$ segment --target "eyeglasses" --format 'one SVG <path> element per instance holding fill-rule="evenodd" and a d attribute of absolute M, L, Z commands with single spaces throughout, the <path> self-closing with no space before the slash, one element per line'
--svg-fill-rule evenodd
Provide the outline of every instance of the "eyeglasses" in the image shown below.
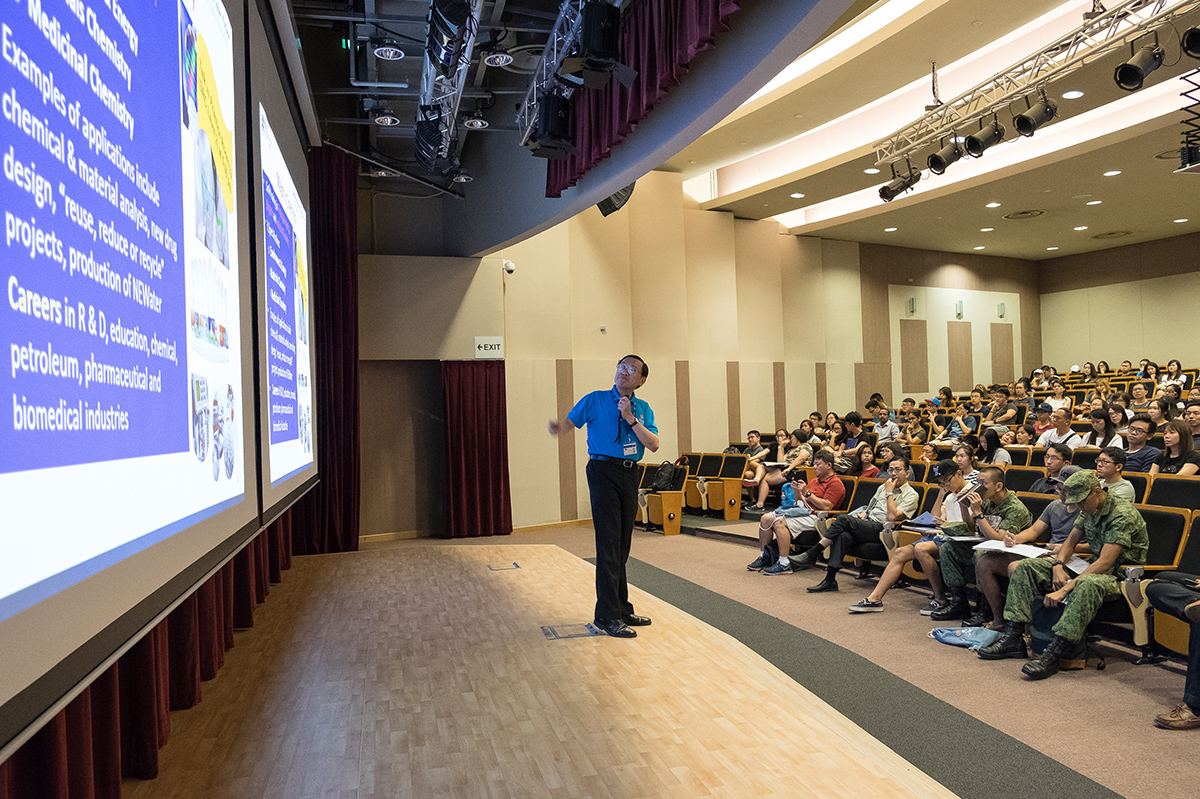
<path fill-rule="evenodd" d="M 639 370 L 635 365 L 622 363 L 617 365 L 617 371 L 623 373 L 631 375 L 635 374 Z"/>
<path fill-rule="evenodd" d="M 1150 435 L 1148 429 L 1137 427 L 1129 426 L 1127 433 L 1128 435 L 1132 435 L 1136 434 L 1142 436 Z"/>
<path fill-rule="evenodd" d="M 1114 465 L 1115 461 L 1107 459 L 1101 458 L 1096 458 L 1096 465 Z"/>

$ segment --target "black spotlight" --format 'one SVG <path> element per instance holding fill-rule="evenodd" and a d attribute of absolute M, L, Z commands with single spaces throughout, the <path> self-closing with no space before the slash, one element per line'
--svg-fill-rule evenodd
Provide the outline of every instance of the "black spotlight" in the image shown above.
<path fill-rule="evenodd" d="M 1126 62 L 1115 68 L 1114 79 L 1119 88 L 1128 91 L 1135 91 L 1142 88 L 1145 77 L 1156 69 L 1162 64 L 1165 52 L 1163 48 L 1156 44 L 1147 44 L 1142 47 Z"/>
<path fill-rule="evenodd" d="M 606 217 L 623 207 L 629 200 L 635 188 L 635 183 L 632 183 L 627 186 L 619 190 L 612 195 L 597 203 L 597 207 L 600 211 L 602 215 Z"/>
<path fill-rule="evenodd" d="M 1056 102 L 1048 98 L 1043 97 L 1025 112 L 1014 117 L 1013 124 L 1020 136 L 1028 137 L 1032 136 L 1038 128 L 1047 123 L 1057 115 L 1058 106 Z"/>
<path fill-rule="evenodd" d="M 556 160 L 563 160 L 576 153 L 571 134 L 571 107 L 569 99 L 558 93 L 552 92 L 544 95 L 538 102 L 537 119 L 531 144 L 532 153 L 536 156 Z"/>
<path fill-rule="evenodd" d="M 1200 28 L 1192 27 L 1184 31 L 1181 37 L 1181 48 L 1184 54 L 1190 57 L 1200 59 Z"/>
<path fill-rule="evenodd" d="M 908 174 L 897 176 L 888 184 L 880 188 L 879 193 L 881 199 L 885 202 L 889 202 L 902 193 L 913 187 L 920 179 L 920 172 L 917 170 L 912 170 Z"/>
<path fill-rule="evenodd" d="M 964 143 L 966 152 L 973 157 L 979 157 L 989 148 L 1002 141 L 1006 131 L 1003 125 L 995 120 L 978 132 L 967 137 Z"/>
<path fill-rule="evenodd" d="M 940 175 L 944 173 L 948 167 L 962 157 L 963 151 L 957 143 L 951 141 L 935 153 L 929 156 L 927 162 L 929 170 L 936 175 Z"/>

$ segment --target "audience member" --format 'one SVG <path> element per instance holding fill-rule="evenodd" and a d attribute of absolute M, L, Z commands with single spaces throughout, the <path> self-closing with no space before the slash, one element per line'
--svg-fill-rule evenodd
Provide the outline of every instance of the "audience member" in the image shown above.
<path fill-rule="evenodd" d="M 975 457 L 975 448 L 973 444 L 964 441 L 955 445 L 953 450 L 952 459 L 959 468 L 966 480 L 973 483 L 978 481 L 978 474 L 977 465 Z"/>
<path fill-rule="evenodd" d="M 1136 376 L 1143 379 L 1146 375 L 1146 371 L 1147 367 L 1150 362 L 1148 359 L 1141 359 L 1139 362 L 1139 368 Z"/>
<path fill-rule="evenodd" d="M 1131 503 L 1136 502 L 1136 492 L 1131 482 L 1123 478 L 1122 474 L 1126 461 L 1126 455 L 1123 448 L 1115 447 L 1105 447 L 1097 457 L 1095 471 L 1102 485 L 1110 495 L 1117 496 Z"/>
<path fill-rule="evenodd" d="M 1116 447 L 1124 450 L 1124 442 L 1116 432 L 1116 428 L 1107 410 L 1102 408 L 1090 412 L 1090 420 L 1092 429 L 1090 433 L 1086 435 L 1078 446 L 1092 448 Z"/>
<path fill-rule="evenodd" d="M 1172 419 L 1185 408 L 1180 393 L 1180 387 L 1173 383 L 1167 383 L 1161 387 L 1159 398 L 1168 404 L 1172 409 Z"/>
<path fill-rule="evenodd" d="M 938 449 L 934 444 L 928 443 L 922 446 L 920 461 L 927 463 L 936 463 L 938 459 Z"/>
<path fill-rule="evenodd" d="M 1094 365 L 1090 362 L 1085 362 L 1079 371 L 1082 382 L 1089 383 L 1095 382 L 1096 378 L 1096 370 Z"/>
<path fill-rule="evenodd" d="M 900 429 L 896 422 L 892 421 L 889 417 L 886 406 L 880 405 L 875 408 L 875 420 L 874 431 L 877 436 L 877 444 L 887 443 L 898 439 L 900 435 Z"/>
<path fill-rule="evenodd" d="M 981 386 L 977 386 L 971 390 L 967 404 L 968 413 L 981 415 L 984 411 L 984 403 L 983 398 L 986 390 Z"/>
<path fill-rule="evenodd" d="M 1001 464 L 1012 464 L 1011 455 L 1002 448 L 1000 438 L 995 429 L 989 428 L 979 436 L 979 447 L 977 451 L 979 462 L 990 465 Z"/>
<path fill-rule="evenodd" d="M 1017 428 L 1014 434 L 1015 444 L 1019 446 L 1034 446 L 1038 437 L 1034 424 L 1025 424 Z M 1047 417 L 1047 424 L 1049 422 Z"/>
<path fill-rule="evenodd" d="M 1104 375 L 1111 371 L 1111 370 L 1106 361 L 1102 360 L 1097 362 L 1097 367 L 1096 367 L 1098 375 Z"/>
<path fill-rule="evenodd" d="M 1155 392 L 1161 378 L 1162 374 L 1157 364 L 1152 361 L 1147 361 L 1141 376 L 1150 384 L 1150 391 Z"/>
<path fill-rule="evenodd" d="M 1183 419 L 1187 424 L 1193 436 L 1193 440 L 1194 448 L 1200 449 L 1200 400 L 1189 400 L 1184 409 Z"/>
<path fill-rule="evenodd" d="M 1043 402 L 1035 407 L 1035 412 L 1036 416 L 1033 425 L 1036 436 L 1040 435 L 1053 427 L 1051 416 L 1053 409 L 1048 403 Z"/>
<path fill-rule="evenodd" d="M 1096 379 L 1095 386 L 1085 394 L 1085 401 L 1090 403 L 1097 399 L 1105 403 L 1109 402 L 1112 394 L 1107 378 L 1100 377 Z"/>
<path fill-rule="evenodd" d="M 1045 368 L 1035 369 L 1031 376 L 1031 385 L 1034 390 L 1045 390 L 1049 388 L 1049 377 Z"/>
<path fill-rule="evenodd" d="M 1161 377 L 1160 382 L 1162 385 L 1173 384 L 1179 387 L 1181 394 L 1192 385 L 1192 376 L 1182 371 L 1180 362 L 1176 359 L 1172 359 L 1167 364 L 1166 371 Z"/>
<path fill-rule="evenodd" d="M 817 557 L 825 547 L 831 548 L 826 577 L 818 584 L 807 589 L 810 594 L 838 590 L 836 575 L 843 565 L 844 555 L 849 546 L 855 542 L 877 541 L 886 524 L 894 524 L 912 516 L 919 503 L 917 492 L 907 483 L 908 462 L 902 458 L 896 458 L 889 463 L 887 469 L 888 478 L 878 489 L 866 507 L 858 511 L 839 515 L 827 528 L 823 516 L 817 516 L 817 530 L 823 534 L 819 543 L 799 557 L 800 568 L 815 563 Z"/>
<path fill-rule="evenodd" d="M 1156 579 L 1146 585 L 1145 595 L 1154 608 L 1187 622 L 1190 626 L 1186 673 L 1183 701 L 1169 711 L 1156 717 L 1154 721 L 1155 725 L 1163 729 L 1180 730 L 1200 728 L 1200 576 L 1175 571 L 1157 572 Z"/>
<path fill-rule="evenodd" d="M 985 424 L 998 425 L 1003 426 L 1013 422 L 1017 415 L 1017 407 L 1010 399 L 1010 392 L 1007 386 L 998 385 L 991 388 L 991 403 L 983 420 Z"/>
<path fill-rule="evenodd" d="M 1154 435 L 1158 427 L 1148 414 L 1143 412 L 1135 414 L 1130 421 L 1127 436 L 1126 461 L 1126 470 L 1133 472 L 1149 472 L 1162 453 L 1158 448 L 1148 445 L 1149 438 Z"/>
<path fill-rule="evenodd" d="M 1012 399 L 1013 402 L 1019 409 L 1022 405 L 1027 407 L 1026 415 L 1026 419 L 1032 415 L 1032 407 L 1036 401 L 1031 395 L 1032 390 L 1029 379 L 1025 377 L 1020 377 L 1014 384 L 1014 391 Z"/>
<path fill-rule="evenodd" d="M 1161 426 L 1166 422 L 1174 418 L 1175 414 L 1174 404 L 1161 398 L 1155 398 L 1150 401 L 1147 411 L 1152 421 Z"/>
<path fill-rule="evenodd" d="M 778 510 L 763 515 L 759 521 L 760 557 L 747 566 L 748 570 L 760 570 L 773 575 L 791 573 L 790 551 L 792 539 L 802 543 L 801 536 L 806 533 L 815 534 L 816 513 L 831 511 L 841 506 L 845 493 L 844 485 L 833 469 L 833 456 L 827 451 L 819 451 L 813 458 L 814 480 L 808 483 L 798 477 L 792 480 L 787 489 L 791 496 L 791 502 L 782 504 Z M 779 555 L 776 564 L 769 563 L 768 545 L 773 538 L 777 542 Z"/>
<path fill-rule="evenodd" d="M 1158 460 L 1150 469 L 1150 475 L 1164 474 L 1193 475 L 1200 471 L 1200 453 L 1195 452 L 1191 430 L 1183 420 L 1170 420 L 1162 427 L 1164 448 Z"/>
<path fill-rule="evenodd" d="M 1121 362 L 1119 369 L 1115 372 L 1118 377 L 1127 377 L 1133 375 L 1132 363 L 1128 359 Z"/>
<path fill-rule="evenodd" d="M 824 448 L 830 451 L 836 456 L 840 456 L 846 449 L 848 437 L 848 433 L 843 422 L 839 419 L 835 419 L 830 425 Z"/>
<path fill-rule="evenodd" d="M 1063 443 L 1072 448 L 1080 446 L 1080 436 L 1072 431 L 1069 409 L 1058 407 L 1052 412 L 1051 417 L 1052 428 L 1042 433 L 1038 440 L 1038 446 L 1045 447 L 1053 443 Z"/>
<path fill-rule="evenodd" d="M 954 406 L 955 402 L 954 396 L 951 390 L 948 386 L 943 386 L 938 390 L 937 395 L 938 404 L 945 410 L 949 410 Z"/>
<path fill-rule="evenodd" d="M 1069 418 L 1072 411 L 1074 402 L 1073 398 L 1065 393 L 1065 385 L 1063 381 L 1056 378 L 1050 382 L 1050 388 L 1053 395 L 1044 401 L 1050 405 L 1052 410 L 1061 409 L 1065 409 Z"/>
<path fill-rule="evenodd" d="M 1019 533 L 1032 525 L 1029 511 L 1014 493 L 1007 491 L 1004 471 L 995 467 L 986 467 L 979 472 L 979 490 L 970 494 L 967 499 L 970 504 L 970 518 L 965 522 L 973 535 L 989 540 L 1002 540 L 1006 533 Z M 950 596 L 948 606 L 931 614 L 933 621 L 942 621 L 967 618 L 971 613 L 966 593 L 967 570 L 973 566 L 976 552 L 973 548 L 975 542 L 948 540 L 939 544 L 939 558 L 946 589 Z M 981 597 L 975 614 L 968 623 L 978 626 L 992 622 L 992 613 L 985 597 Z"/>
<path fill-rule="evenodd" d="M 756 486 L 765 474 L 766 468 L 763 462 L 770 450 L 761 445 L 761 433 L 757 430 L 751 430 L 746 433 L 748 446 L 742 453 L 748 456 L 748 466 L 743 475 L 743 485 L 749 487 Z"/>
<path fill-rule="evenodd" d="M 920 414 L 915 408 L 907 412 L 905 427 L 901 431 L 899 437 L 900 441 L 911 446 L 923 445 L 928 440 L 929 432 L 921 422 Z"/>
<path fill-rule="evenodd" d="M 843 423 L 846 432 L 845 447 L 846 450 L 856 448 L 862 436 L 862 428 L 863 420 L 861 415 L 855 411 L 851 411 L 844 416 Z"/>
<path fill-rule="evenodd" d="M 1132 399 L 1128 406 L 1129 409 L 1135 411 L 1145 411 L 1149 406 L 1150 399 L 1148 395 L 1147 384 L 1139 380 L 1131 385 L 1130 391 Z"/>
<path fill-rule="evenodd" d="M 966 435 L 974 433 L 978 430 L 978 419 L 967 415 L 970 410 L 967 402 L 953 408 L 953 417 L 936 438 L 935 441 L 944 442 L 953 442 Z"/>
<path fill-rule="evenodd" d="M 1071 448 L 1060 442 L 1049 445 L 1044 455 L 1044 463 L 1047 473 L 1045 477 L 1040 478 L 1031 485 L 1029 491 L 1033 493 L 1052 494 L 1057 492 L 1057 485 L 1080 468 L 1072 465 L 1070 461 L 1073 454 Z"/>
<path fill-rule="evenodd" d="M 1129 418 L 1126 414 L 1126 411 L 1117 403 L 1110 405 L 1108 410 L 1109 418 L 1117 435 L 1122 436 L 1126 434 L 1128 430 L 1128 422 Z"/>
<path fill-rule="evenodd" d="M 802 433 L 799 428 L 788 434 L 785 430 L 776 431 L 777 442 L 782 432 L 787 447 L 781 460 L 774 462 L 783 463 L 782 467 L 768 465 L 766 473 L 759 483 L 757 500 L 754 504 L 745 506 L 747 511 L 758 512 L 765 510 L 765 501 L 771 488 L 781 485 L 791 479 L 794 471 L 809 462 L 813 455 L 812 446 L 801 440 Z M 785 446 L 782 441 L 779 446 Z"/>
<path fill-rule="evenodd" d="M 1053 628 L 1055 636 L 1038 659 L 1025 664 L 1021 671 L 1031 680 L 1045 679 L 1058 672 L 1060 659 L 1079 659 L 1086 648 L 1084 632 L 1101 604 L 1120 595 L 1119 581 L 1126 565 L 1145 564 L 1148 547 L 1146 524 L 1140 513 L 1129 503 L 1104 492 L 1095 474 L 1085 470 L 1072 475 L 1064 485 L 1063 500 L 1068 507 L 1078 507 L 1080 514 L 1072 531 L 1052 562 L 1049 558 L 1028 558 L 1018 564 L 1011 577 L 1004 613 L 1007 624 L 1003 635 L 994 643 L 981 649 L 978 654 L 983 660 L 1027 656 L 1023 626 L 1032 620 L 1032 602 L 1041 601 L 1048 607 L 1063 606 L 1062 615 Z M 1096 557 L 1077 578 L 1066 569 L 1080 540 L 1086 540 Z"/>
<path fill-rule="evenodd" d="M 872 478 L 877 476 L 880 470 L 874 465 L 875 455 L 869 441 L 863 441 L 850 452 L 849 466 L 846 475 L 866 478 Z"/>

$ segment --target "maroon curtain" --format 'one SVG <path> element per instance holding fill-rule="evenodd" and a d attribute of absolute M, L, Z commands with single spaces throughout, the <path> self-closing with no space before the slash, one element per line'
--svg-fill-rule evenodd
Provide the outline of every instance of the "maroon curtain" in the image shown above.
<path fill-rule="evenodd" d="M 691 62 L 698 53 L 713 48 L 717 32 L 728 29 L 727 18 L 739 8 L 739 0 L 635 0 L 622 12 L 619 39 L 621 61 L 639 73 L 629 89 L 613 79 L 603 89 L 575 91 L 572 97 L 572 132 L 577 154 L 566 160 L 548 160 L 546 196 L 555 199 L 604 159 L 628 136 L 672 88 L 679 85 Z"/>
<path fill-rule="evenodd" d="M 443 408 L 445 421 L 447 521 L 445 538 L 511 534 L 513 529 L 508 464 L 505 377 L 503 360 L 442 361 Z"/>
<path fill-rule="evenodd" d="M 309 149 L 314 329 L 316 365 L 318 470 L 320 483 L 292 507 L 291 549 L 296 555 L 357 551 L 359 533 L 359 419 L 357 237 L 357 160 L 330 146 Z"/>

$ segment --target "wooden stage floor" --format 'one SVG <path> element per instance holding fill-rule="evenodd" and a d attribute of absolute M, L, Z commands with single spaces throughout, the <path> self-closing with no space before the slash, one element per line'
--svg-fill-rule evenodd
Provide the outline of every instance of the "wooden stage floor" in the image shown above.
<path fill-rule="evenodd" d="M 949 797 L 953 795 L 738 641 L 632 586 L 634 607 L 655 620 L 634 641 L 592 636 L 551 638 L 542 628 L 570 635 L 592 619 L 594 567 L 554 545 L 475 545 L 401 548 L 297 559 L 257 614 L 255 629 L 240 634 L 216 680 L 204 684 L 201 705 L 172 715 L 172 735 L 161 753 L 159 779 L 124 784 L 127 797 L 289 797 L 680 797 L 813 796 Z"/>

